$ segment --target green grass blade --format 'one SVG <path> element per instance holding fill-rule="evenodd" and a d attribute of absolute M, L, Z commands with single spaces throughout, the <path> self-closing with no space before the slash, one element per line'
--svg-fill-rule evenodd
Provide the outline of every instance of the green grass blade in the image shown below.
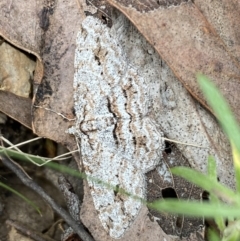
<path fill-rule="evenodd" d="M 147 206 L 150 208 L 156 210 L 160 212 L 166 212 L 195 217 L 204 217 L 202 216 L 209 218 L 217 218 L 221 217 L 226 218 L 230 217 L 231 218 L 240 218 L 240 209 L 237 207 L 229 206 L 225 204 L 224 203 L 218 206 L 214 204 L 207 202 L 199 203 L 199 201 L 178 200 L 174 199 L 167 199 L 169 200 L 165 200 L 155 201 Z"/>
<path fill-rule="evenodd" d="M 220 237 L 218 236 L 216 232 L 211 229 L 208 229 L 208 235 L 207 236 L 209 241 L 221 241 Z"/>
<path fill-rule="evenodd" d="M 208 174 L 209 178 L 212 178 L 212 180 L 217 181 L 217 171 L 216 162 L 213 156 L 209 156 L 208 159 Z"/>
<path fill-rule="evenodd" d="M 209 156 L 208 159 L 208 175 L 212 180 L 217 181 L 217 167 L 216 162 L 213 156 Z M 225 223 L 223 218 L 221 217 L 217 218 L 215 218 L 215 221 L 220 231 L 223 232 L 225 228 Z M 212 193 L 209 194 L 209 199 L 211 203 L 216 205 L 217 206 L 221 205 L 220 204 L 220 201 L 218 197 Z"/>
<path fill-rule="evenodd" d="M 240 195 L 240 153 L 238 149 L 236 147 L 235 143 L 232 142 L 231 144 L 232 150 L 232 154 L 234 163 L 235 173 L 236 186 L 236 190 Z"/>
<path fill-rule="evenodd" d="M 6 189 L 7 190 L 8 190 L 18 196 L 30 205 L 42 216 L 40 209 L 36 206 L 38 205 L 33 204 L 35 203 L 33 202 L 14 189 L 8 186 L 1 182 L 0 181 L 0 186 Z"/>
<path fill-rule="evenodd" d="M 227 135 L 232 145 L 232 147 L 234 150 L 235 148 L 238 153 L 240 153 L 240 128 L 237 121 L 234 116 L 228 104 L 218 90 L 214 84 L 205 76 L 201 74 L 198 74 L 197 77 L 200 87 L 202 90 L 209 104 L 213 110 L 221 125 L 223 129 Z M 235 173 L 236 181 L 236 190 L 239 194 L 240 192 L 240 159 L 238 158 L 234 158 Z"/>
<path fill-rule="evenodd" d="M 235 193 L 234 192 L 234 191 L 212 179 L 212 178 L 197 171 L 186 167 L 173 167 L 175 168 L 171 168 L 172 173 L 181 177 L 209 192 L 214 194 L 219 197 L 223 198 L 226 201 L 230 203 L 234 203 L 240 206 L 240 196 Z"/>

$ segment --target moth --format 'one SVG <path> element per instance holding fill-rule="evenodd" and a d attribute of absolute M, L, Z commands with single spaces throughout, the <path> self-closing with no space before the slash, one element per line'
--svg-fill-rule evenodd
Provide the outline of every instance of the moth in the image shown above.
<path fill-rule="evenodd" d="M 116 38 L 111 35 L 108 27 L 103 24 L 96 18 L 89 16 L 82 23 L 81 29 L 77 35 L 74 66 L 75 70 L 74 79 L 74 105 L 76 116 L 75 124 L 69 130 L 69 134 L 74 134 L 80 146 L 84 170 L 88 175 L 122 189 L 131 194 L 140 198 L 145 198 L 145 173 L 155 168 L 161 159 L 164 144 L 161 131 L 157 128 L 156 124 L 149 114 L 150 110 L 148 88 L 144 79 L 138 73 L 137 69 L 129 64 L 126 56 Z M 120 238 L 135 220 L 142 205 L 140 201 L 122 193 L 109 189 L 105 186 L 88 179 L 91 195 L 100 220 L 105 230 L 114 238 Z"/>

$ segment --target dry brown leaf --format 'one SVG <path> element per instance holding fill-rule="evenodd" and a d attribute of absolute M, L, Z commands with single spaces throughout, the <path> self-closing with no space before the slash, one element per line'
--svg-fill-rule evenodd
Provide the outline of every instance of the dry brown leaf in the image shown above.
<path fill-rule="evenodd" d="M 194 2 L 195 4 L 206 18 L 210 24 L 214 27 L 221 39 L 224 43 L 227 49 L 227 51 L 239 61 L 240 61 L 240 43 L 239 24 L 240 18 L 239 14 L 240 8 L 240 4 L 238 0 L 224 0 L 220 1 L 202 0 L 195 0 Z"/>
<path fill-rule="evenodd" d="M 26 127 L 31 129 L 32 128 L 31 117 L 32 119 L 31 112 L 31 107 L 32 103 L 30 99 L 28 98 L 24 98 L 16 95 L 9 92 L 4 91 L 0 91 L 0 110 L 6 114 L 7 115 L 16 120 Z"/>
<path fill-rule="evenodd" d="M 40 59 L 41 43 L 42 39 L 41 37 L 42 33 L 39 22 L 40 20 L 36 13 L 40 13 L 43 7 L 43 1 L 32 1 L 27 4 L 23 1 L 1 1 L 0 6 L 1 15 L 0 22 L 0 35 L 9 42 L 15 46 L 26 51 L 35 55 Z"/>
<path fill-rule="evenodd" d="M 41 63 L 40 53 L 41 41 L 41 29 L 38 23 L 40 19 L 36 16 L 36 12 L 40 11 L 43 4 L 38 1 L 36 2 L 32 2 L 27 4 L 23 1 L 19 1 L 15 2 L 11 1 L 0 1 L 0 10 L 1 14 L 0 23 L 0 34 L 6 41 L 10 43 L 14 46 L 22 50 L 32 54 L 37 57 L 37 65 L 35 69 L 34 77 L 34 81 L 38 83 L 41 81 L 43 73 L 43 67 Z M 1 111 L 12 117 L 14 119 L 20 122 L 28 128 L 32 128 L 31 107 L 31 100 L 26 98 L 20 98 L 9 93 L 1 92 Z M 9 65 L 8 68 L 12 68 Z"/>
<path fill-rule="evenodd" d="M 44 78 L 39 86 L 35 97 L 33 109 L 33 126 L 34 130 L 38 135 L 47 137 L 65 145 L 69 144 L 70 149 L 73 149 L 75 145 L 75 139 L 66 134 L 66 130 L 72 125 L 71 122 L 63 118 L 60 114 L 69 118 L 74 119 L 73 106 L 73 92 L 74 58 L 76 35 L 79 29 L 83 15 L 83 13 L 79 9 L 76 1 L 51 1 L 54 2 L 53 7 L 48 7 L 48 16 L 47 14 L 48 21 L 42 29 L 42 34 L 41 39 L 42 43 L 41 48 L 42 55 L 41 56 L 44 66 Z"/>
<path fill-rule="evenodd" d="M 203 3 L 205 1 L 196 1 L 195 5 L 192 1 L 183 0 L 173 1 L 169 4 L 164 1 L 143 1 L 139 2 L 123 0 L 108 0 L 108 2 L 124 13 L 134 24 L 167 63 L 173 71 L 177 77 L 184 85 L 187 90 L 203 104 L 210 109 L 203 97 L 196 82 L 196 73 L 201 72 L 206 75 L 214 81 L 230 104 L 239 121 L 240 119 L 240 103 L 238 93 L 240 89 L 240 72 L 238 58 L 239 60 L 239 45 L 238 28 L 240 21 L 239 11 L 240 7 L 239 1 L 235 0 L 228 1 L 226 0 L 218 4 L 216 0 L 214 4 L 210 1 Z M 231 37 L 226 37 L 231 33 Z M 217 22 L 221 20 L 220 24 Z"/>
<path fill-rule="evenodd" d="M 44 136 L 66 145 L 68 141 L 74 145 L 74 139 L 69 137 L 65 132 L 71 124 L 63 119 L 57 112 L 74 119 L 72 107 L 73 103 L 72 95 L 73 87 L 72 83 L 74 70 L 73 65 L 76 35 L 84 15 L 79 9 L 76 1 L 50 1 L 45 0 L 41 1 L 32 1 L 26 4 L 26 1 L 1 1 L 0 8 L 2 15 L 0 19 L 0 35 L 9 42 L 23 50 L 34 54 L 37 58 L 37 66 L 35 72 L 34 80 L 35 84 L 40 84 L 37 90 L 34 100 L 34 104 L 41 107 L 33 107 L 33 128 L 37 135 Z M 42 81 L 43 74 L 42 70 L 44 66 L 44 77 Z"/>

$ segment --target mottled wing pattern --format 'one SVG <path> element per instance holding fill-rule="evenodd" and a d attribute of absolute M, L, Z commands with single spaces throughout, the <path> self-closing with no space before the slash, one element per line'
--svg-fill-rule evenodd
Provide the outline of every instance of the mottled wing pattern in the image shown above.
<path fill-rule="evenodd" d="M 149 107 L 147 89 L 144 79 L 139 76 L 134 68 L 128 64 L 127 60 L 121 48 L 115 39 L 111 36 L 107 27 L 98 20 L 89 16 L 83 21 L 81 30 L 77 37 L 77 46 L 75 56 L 74 95 L 76 118 L 76 124 L 68 131 L 76 136 L 80 144 L 83 163 L 86 174 L 90 175 L 103 181 L 119 187 L 134 195 L 145 198 L 145 184 L 144 173 L 154 168 L 161 158 L 161 152 L 163 148 L 162 133 L 158 131 L 154 122 L 148 115 Z M 98 184 L 88 180 L 95 207 L 99 214 L 100 221 L 105 229 L 112 238 L 120 238 L 136 217 L 141 206 L 140 201 L 108 189 L 101 184 Z"/>

